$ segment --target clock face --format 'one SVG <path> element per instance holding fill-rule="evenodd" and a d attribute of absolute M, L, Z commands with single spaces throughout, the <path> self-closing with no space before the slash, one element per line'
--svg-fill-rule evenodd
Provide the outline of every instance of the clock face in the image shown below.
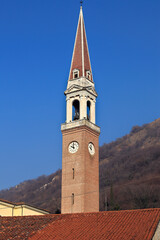
<path fill-rule="evenodd" d="M 93 144 L 93 143 L 90 142 L 88 145 L 88 149 L 90 154 L 93 155 L 95 154 L 95 148 Z"/>
<path fill-rule="evenodd" d="M 78 142 L 74 141 L 70 143 L 68 149 L 70 153 L 74 153 L 78 151 L 79 146 Z"/>

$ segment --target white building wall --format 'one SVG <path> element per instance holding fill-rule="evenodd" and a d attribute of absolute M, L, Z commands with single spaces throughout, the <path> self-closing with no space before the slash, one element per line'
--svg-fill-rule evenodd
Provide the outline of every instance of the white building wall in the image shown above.
<path fill-rule="evenodd" d="M 155 233 L 152 240 L 160 240 L 160 222 L 158 225 Z"/>

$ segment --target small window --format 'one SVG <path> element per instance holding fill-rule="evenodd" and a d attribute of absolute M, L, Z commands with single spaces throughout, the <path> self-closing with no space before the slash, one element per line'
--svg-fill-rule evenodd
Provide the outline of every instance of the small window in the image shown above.
<path fill-rule="evenodd" d="M 77 72 L 75 73 L 74 74 L 74 78 L 78 78 L 78 72 Z"/>
<path fill-rule="evenodd" d="M 74 193 L 72 193 L 72 206 L 74 203 Z"/>
<path fill-rule="evenodd" d="M 73 79 L 79 78 L 79 70 L 78 69 L 74 69 L 73 72 Z"/>
<path fill-rule="evenodd" d="M 90 81 L 91 79 L 91 72 L 90 71 L 86 71 L 86 79 L 87 77 Z"/>
<path fill-rule="evenodd" d="M 74 168 L 72 168 L 73 176 L 73 180 L 74 178 Z"/>

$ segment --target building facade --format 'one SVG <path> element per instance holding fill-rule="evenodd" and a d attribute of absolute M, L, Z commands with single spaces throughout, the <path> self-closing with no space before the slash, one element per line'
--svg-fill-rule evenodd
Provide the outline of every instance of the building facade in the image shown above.
<path fill-rule="evenodd" d="M 42 215 L 49 214 L 49 212 L 45 210 L 37 208 L 33 206 L 23 203 L 15 203 L 1 199 L 0 200 L 0 216 L 23 216 L 38 215 Z"/>

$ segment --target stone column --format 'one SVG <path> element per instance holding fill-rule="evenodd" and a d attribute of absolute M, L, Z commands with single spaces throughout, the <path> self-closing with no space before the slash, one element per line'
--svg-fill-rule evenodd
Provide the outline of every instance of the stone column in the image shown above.
<path fill-rule="evenodd" d="M 90 118 L 91 116 L 90 121 L 95 124 L 95 100 L 92 100 L 91 102 L 91 106 L 90 113 L 91 115 Z"/>
<path fill-rule="evenodd" d="M 71 121 L 72 121 L 72 100 L 69 98 L 67 98 L 66 101 L 66 121 L 67 123 Z"/>
<path fill-rule="evenodd" d="M 86 97 L 82 95 L 80 97 L 80 119 L 88 118 L 87 117 L 87 112 Z"/>

